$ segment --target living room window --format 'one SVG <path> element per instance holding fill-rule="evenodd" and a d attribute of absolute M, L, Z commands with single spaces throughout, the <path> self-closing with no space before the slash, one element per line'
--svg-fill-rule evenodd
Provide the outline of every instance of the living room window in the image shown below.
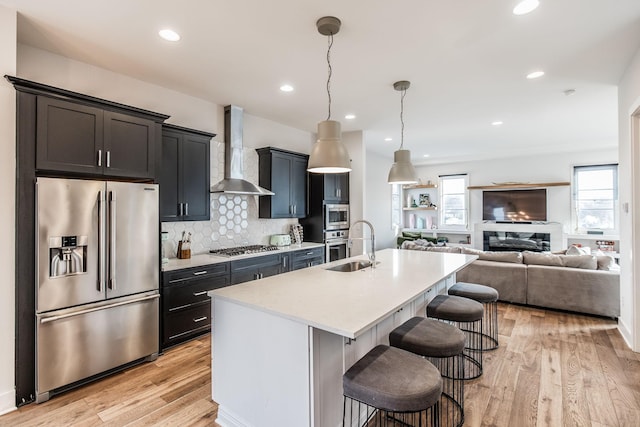
<path fill-rule="evenodd" d="M 391 225 L 396 235 L 402 226 L 401 217 L 402 212 L 401 195 L 401 184 L 391 184 Z"/>
<path fill-rule="evenodd" d="M 439 176 L 440 200 L 440 223 L 439 228 L 450 229 L 468 229 L 468 174 L 458 174 L 456 175 L 443 175 Z"/>
<path fill-rule="evenodd" d="M 581 232 L 586 232 L 590 230 L 607 231 L 617 231 L 618 168 L 617 164 L 602 165 L 578 166 L 574 167 L 573 197 L 576 231 Z"/>

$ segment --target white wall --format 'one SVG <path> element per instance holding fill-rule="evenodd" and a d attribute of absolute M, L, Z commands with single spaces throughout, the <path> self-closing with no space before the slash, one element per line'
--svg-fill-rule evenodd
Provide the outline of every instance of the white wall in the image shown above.
<path fill-rule="evenodd" d="M 619 174 L 620 186 L 621 220 L 620 260 L 621 270 L 621 315 L 618 321 L 620 331 L 634 351 L 640 352 L 640 318 L 638 314 L 640 310 L 640 260 L 633 255 L 640 250 L 640 216 L 634 213 L 640 211 L 640 197 L 636 197 L 640 189 L 640 138 L 637 134 L 633 141 L 631 137 L 631 122 L 630 117 L 634 114 L 640 114 L 640 49 L 626 70 L 620 82 L 618 90 L 619 122 L 619 147 L 620 167 Z M 627 205 L 628 211 L 624 210 Z"/>
<path fill-rule="evenodd" d="M 15 389 L 14 368 L 15 352 L 14 348 L 15 308 L 15 193 L 16 115 L 16 97 L 14 87 L 3 78 L 0 84 L 0 201 L 0 234 L 3 238 L 3 242 L 0 246 L 0 269 L 3 273 L 0 285 L 0 414 L 15 409 Z M 0 5 L 0 76 L 9 75 L 16 76 L 16 57 L 17 15 L 16 10 Z"/>
<path fill-rule="evenodd" d="M 365 211 L 365 217 L 374 224 L 376 232 L 376 249 L 396 248 L 396 235 L 394 230 L 391 225 L 391 187 L 387 182 L 389 170 L 393 162 L 391 158 L 382 156 L 367 150 L 366 155 L 366 163 L 367 167 L 366 174 Z"/>
<path fill-rule="evenodd" d="M 351 161 L 352 170 L 349 177 L 349 190 L 350 220 L 352 224 L 355 220 L 363 219 L 370 220 L 365 216 L 364 201 L 364 197 L 366 190 L 366 184 L 365 175 L 366 171 L 363 135 L 363 131 L 354 131 L 352 132 L 344 132 L 342 135 L 342 141 L 348 150 Z M 364 252 L 363 240 L 356 240 L 352 242 L 351 253 L 352 256 L 358 255 Z M 353 237 L 357 237 L 368 236 L 369 231 L 362 228 L 362 224 L 353 229 Z"/>
<path fill-rule="evenodd" d="M 573 166 L 580 165 L 614 163 L 618 162 L 618 154 L 616 150 L 609 149 L 600 151 L 565 153 L 557 153 L 552 156 L 546 155 L 506 158 L 468 162 L 429 165 L 416 167 L 418 177 L 425 183 L 428 179 L 436 183 L 439 175 L 467 173 L 469 177 L 469 186 L 491 185 L 495 182 L 521 182 L 534 183 L 557 182 L 571 182 L 572 178 Z M 548 199 L 548 221 L 561 223 L 565 233 L 573 233 L 571 225 L 571 190 L 569 185 L 558 187 L 548 187 L 547 195 Z M 474 224 L 482 221 L 482 190 L 470 190 L 469 198 L 470 210 L 470 228 Z"/>

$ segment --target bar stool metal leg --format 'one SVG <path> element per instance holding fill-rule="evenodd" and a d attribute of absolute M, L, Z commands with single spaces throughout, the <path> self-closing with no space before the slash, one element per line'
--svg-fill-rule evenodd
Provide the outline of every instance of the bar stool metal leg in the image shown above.
<path fill-rule="evenodd" d="M 455 325 L 465 334 L 465 348 L 463 353 L 465 358 L 464 375 L 464 379 L 475 379 L 482 375 L 482 354 L 483 344 L 482 333 L 484 312 L 483 305 L 476 301 L 470 299 L 457 296 L 443 295 L 437 295 L 427 306 L 427 316 L 445 322 Z"/>
<path fill-rule="evenodd" d="M 499 344 L 498 339 L 499 334 L 498 329 L 498 319 L 497 302 L 499 298 L 499 294 L 497 290 L 491 287 L 474 283 L 458 282 L 448 290 L 448 294 L 468 298 L 483 304 L 484 309 L 483 328 L 482 332 L 483 336 L 483 351 L 498 349 Z"/>

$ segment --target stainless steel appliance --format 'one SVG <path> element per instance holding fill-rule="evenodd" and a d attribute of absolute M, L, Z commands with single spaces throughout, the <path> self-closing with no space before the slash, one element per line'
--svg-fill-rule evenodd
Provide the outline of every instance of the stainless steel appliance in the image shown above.
<path fill-rule="evenodd" d="M 325 207 L 324 226 L 324 230 L 331 230 L 348 229 L 350 224 L 349 223 L 349 204 L 326 204 Z"/>
<path fill-rule="evenodd" d="M 325 231 L 324 235 L 325 249 L 325 258 L 326 262 L 330 262 L 350 257 L 349 254 L 348 230 L 337 230 L 333 231 Z"/>
<path fill-rule="evenodd" d="M 265 252 L 273 251 L 277 251 L 279 247 L 275 245 L 245 245 L 247 246 L 242 246 L 227 248 L 216 249 L 210 250 L 211 254 L 215 255 L 228 257 L 242 255 Z"/>
<path fill-rule="evenodd" d="M 50 178 L 38 178 L 36 184 L 36 383 L 36 402 L 44 402 L 57 389 L 144 357 L 156 358 L 159 347 L 159 239 L 158 185 L 147 184 Z"/>

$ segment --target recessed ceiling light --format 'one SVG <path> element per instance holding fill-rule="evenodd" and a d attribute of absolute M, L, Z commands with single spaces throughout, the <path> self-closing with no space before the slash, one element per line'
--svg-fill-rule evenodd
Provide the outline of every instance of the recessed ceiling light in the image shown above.
<path fill-rule="evenodd" d="M 345 114 L 345 119 L 350 120 L 352 120 L 356 118 L 357 117 L 353 114 L 347 114 L 346 116 Z"/>
<path fill-rule="evenodd" d="M 503 122 L 501 121 L 495 121 L 490 124 L 493 126 L 499 126 L 503 124 Z"/>
<path fill-rule="evenodd" d="M 280 90 L 284 92 L 292 92 L 294 90 L 293 86 L 292 86 L 288 84 L 283 84 L 285 85 L 280 86 Z"/>
<path fill-rule="evenodd" d="M 423 157 L 426 158 L 430 157 L 430 155 L 428 154 L 424 154 Z"/>
<path fill-rule="evenodd" d="M 525 77 L 528 79 L 536 79 L 541 77 L 545 74 L 544 71 L 538 70 L 540 71 L 535 71 L 530 73 Z"/>
<path fill-rule="evenodd" d="M 173 41 L 171 42 L 179 41 L 181 37 L 178 33 L 170 29 L 164 29 L 159 31 L 159 36 L 164 39 L 168 41 Z"/>
<path fill-rule="evenodd" d="M 523 0 L 516 5 L 513 10 L 513 14 L 518 15 L 523 15 L 531 12 L 536 9 L 539 5 L 539 0 Z"/>
<path fill-rule="evenodd" d="M 383 140 L 389 142 L 394 140 L 392 139 L 394 138 L 389 137 L 388 137 Z"/>

